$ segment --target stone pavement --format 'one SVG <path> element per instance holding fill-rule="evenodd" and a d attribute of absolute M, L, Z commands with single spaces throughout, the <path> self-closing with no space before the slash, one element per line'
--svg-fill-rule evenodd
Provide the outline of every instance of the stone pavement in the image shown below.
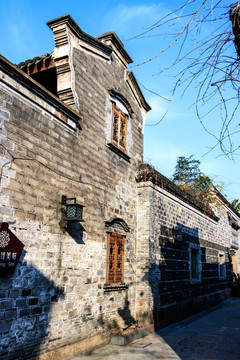
<path fill-rule="evenodd" d="M 89 355 L 80 355 L 70 360 L 166 360 L 240 360 L 240 298 L 230 298 L 223 303 L 187 319 L 169 326 L 157 332 L 135 341 L 125 347 L 113 345 L 108 345 L 102 348 L 96 350 Z"/>

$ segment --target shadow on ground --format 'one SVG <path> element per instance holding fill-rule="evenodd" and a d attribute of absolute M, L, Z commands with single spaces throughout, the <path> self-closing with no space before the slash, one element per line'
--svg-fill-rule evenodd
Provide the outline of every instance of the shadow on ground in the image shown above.
<path fill-rule="evenodd" d="M 14 274 L 6 278 L 0 278 L 1 311 L 0 315 L 0 356 L 1 360 L 7 359 L 11 360 L 34 359 L 38 353 L 40 347 L 48 333 L 49 316 L 51 309 L 53 303 L 64 297 L 64 291 L 57 287 L 37 269 L 31 265 L 22 265 L 16 268 Z"/>

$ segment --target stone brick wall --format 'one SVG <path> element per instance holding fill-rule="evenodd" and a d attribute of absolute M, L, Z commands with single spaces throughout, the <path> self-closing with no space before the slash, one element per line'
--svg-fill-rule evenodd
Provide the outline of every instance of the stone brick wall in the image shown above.
<path fill-rule="evenodd" d="M 11 230 L 25 245 L 25 251 L 13 275 L 7 278 L 1 278 L 0 293 L 0 337 L 0 359 L 25 359 L 99 335 L 108 340 L 108 333 L 113 329 L 124 329 L 136 321 L 135 300 L 135 286 L 136 260 L 135 253 L 137 230 L 135 177 L 138 165 L 142 160 L 143 112 L 126 81 L 126 70 L 113 54 L 111 59 L 100 59 L 76 46 L 72 51 L 71 65 L 74 72 L 74 97 L 79 103 L 79 114 L 63 106 L 57 99 L 18 70 L 11 70 L 16 73 L 13 77 L 4 67 L 11 66 L 2 59 L 0 98 L 1 139 L 4 146 L 0 147 L 2 171 L 1 182 L 1 210 L 0 221 L 8 222 Z M 108 144 L 111 139 L 111 126 L 109 89 L 114 89 L 127 99 L 133 112 L 128 121 L 127 136 L 127 152 L 129 161 L 110 149 Z M 106 289 L 106 253 L 107 231 L 125 233 L 124 272 L 124 288 Z M 61 203 L 61 195 L 76 197 L 78 203 L 84 205 L 83 223 L 68 224 L 62 220 L 65 207 Z M 127 232 L 119 224 L 106 227 L 106 222 L 118 217 L 127 224 L 131 231 Z M 80 118 L 81 130 L 76 126 Z"/>
<path fill-rule="evenodd" d="M 139 255 L 142 263 L 146 263 L 145 272 L 146 285 L 149 282 L 143 295 L 138 299 L 140 306 L 145 302 L 145 306 L 153 310 L 155 328 L 159 328 L 171 322 L 179 320 L 218 302 L 230 295 L 231 266 L 229 262 L 228 251 L 230 245 L 229 240 L 231 231 L 228 221 L 227 213 L 222 207 L 218 207 L 214 210 L 220 218 L 219 220 L 206 214 L 198 209 L 191 206 L 174 194 L 149 181 L 138 183 L 138 230 L 142 235 L 139 241 L 139 247 L 143 247 L 144 251 Z M 190 247 L 199 249 L 201 258 L 199 273 L 200 277 L 198 281 L 191 280 Z M 225 268 L 226 276 L 220 278 L 219 252 L 225 256 Z M 147 318 L 152 318 L 150 312 Z M 181 234 L 178 238 L 176 234 Z"/>
<path fill-rule="evenodd" d="M 136 185 L 136 176 L 143 158 L 143 133 L 145 112 L 150 109 L 142 95 L 133 74 L 127 71 L 127 65 L 131 60 L 116 35 L 109 33 L 95 39 L 84 33 L 68 15 L 48 23 L 54 32 L 55 46 L 51 62 L 55 62 L 57 78 L 57 94 L 62 101 L 0 56 L 0 164 L 1 168 L 0 221 L 8 223 L 11 230 L 25 246 L 19 263 L 13 275 L 0 278 L 0 357 L 4 360 L 23 359 L 58 360 L 84 349 L 109 341 L 109 334 L 118 329 L 123 329 L 136 322 L 143 326 L 155 323 L 155 328 L 178 319 L 180 315 L 187 315 L 187 309 L 193 312 L 228 295 L 228 277 L 231 270 L 227 262 L 225 279 L 219 279 L 219 252 L 223 253 L 228 263 L 227 251 L 230 240 L 226 211 L 222 208 L 216 209 L 219 220 L 214 216 L 207 215 L 197 206 L 158 185 L 145 181 Z M 116 232 L 125 236 L 124 253 L 124 283 L 113 286 L 106 286 L 107 232 Z M 122 152 L 112 146 L 111 100 L 115 97 L 122 100 L 128 112 L 126 152 Z M 76 199 L 77 203 L 84 205 L 83 216 L 84 222 L 67 223 L 64 219 L 65 206 L 61 204 L 62 195 Z M 201 247 L 201 283 L 189 283 L 190 244 Z M 175 240 L 175 231 L 180 229 L 184 235 L 183 241 Z"/>

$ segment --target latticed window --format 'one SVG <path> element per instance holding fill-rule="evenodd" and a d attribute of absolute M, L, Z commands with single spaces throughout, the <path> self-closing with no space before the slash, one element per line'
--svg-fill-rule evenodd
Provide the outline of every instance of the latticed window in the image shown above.
<path fill-rule="evenodd" d="M 126 144 L 127 124 L 127 118 L 129 117 L 116 107 L 115 103 L 113 103 L 112 106 L 113 121 L 112 122 L 112 143 L 123 151 L 127 150 L 126 149 Z"/>
<path fill-rule="evenodd" d="M 116 233 L 108 233 L 108 237 L 107 242 L 108 242 L 107 251 L 107 283 L 119 283 L 123 282 L 123 270 L 124 248 L 124 236 Z"/>

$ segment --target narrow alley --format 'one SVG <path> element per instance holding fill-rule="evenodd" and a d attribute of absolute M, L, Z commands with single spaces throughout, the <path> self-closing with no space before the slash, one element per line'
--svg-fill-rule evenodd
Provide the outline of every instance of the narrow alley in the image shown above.
<path fill-rule="evenodd" d="M 91 354 L 72 358 L 71 360 L 156 360 L 240 360 L 240 298 L 231 298 L 222 303 L 187 319 L 169 326 L 157 332 L 135 341 L 125 347 L 113 345 L 108 345 L 95 351 Z"/>

